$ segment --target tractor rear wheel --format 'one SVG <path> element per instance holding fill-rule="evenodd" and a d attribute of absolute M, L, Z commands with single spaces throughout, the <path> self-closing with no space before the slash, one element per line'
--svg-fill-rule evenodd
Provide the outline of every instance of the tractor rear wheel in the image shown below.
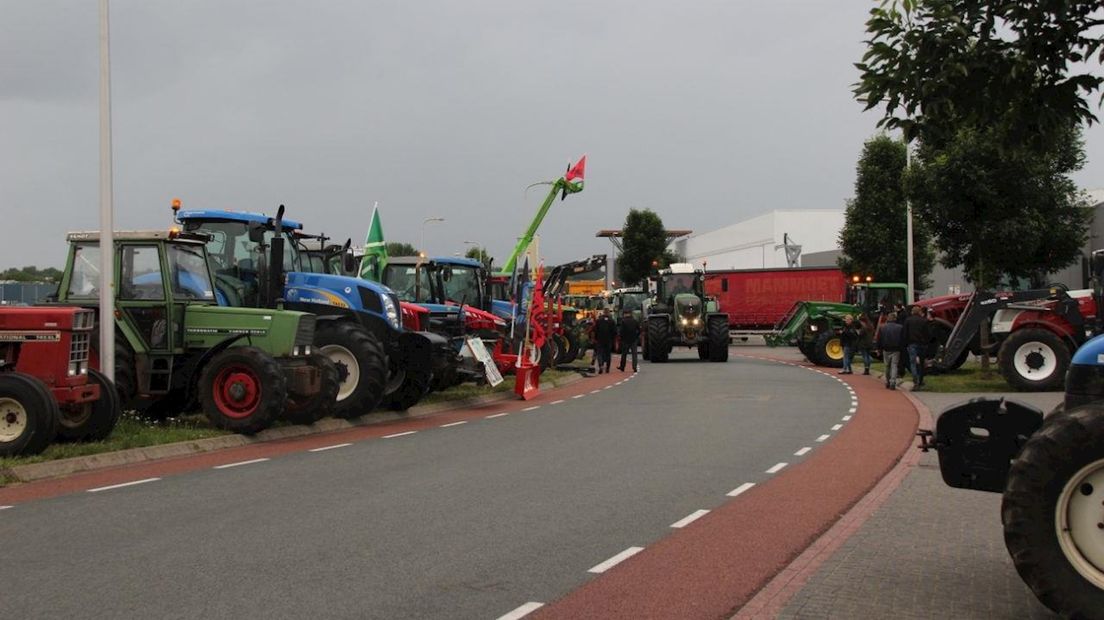
<path fill-rule="evenodd" d="M 342 320 L 342 321 L 319 321 L 315 335 L 315 344 L 319 352 L 329 358 L 337 367 L 340 383 L 333 415 L 339 418 L 350 418 L 369 413 L 379 404 L 384 394 L 388 373 L 388 358 L 382 342 L 371 332 L 359 324 Z"/>
<path fill-rule="evenodd" d="M 649 319 L 647 331 L 648 346 L 650 350 L 650 361 L 657 363 L 664 363 L 668 361 L 670 346 L 668 342 L 670 328 L 670 324 L 666 317 L 657 317 Z"/>
<path fill-rule="evenodd" d="M 35 377 L 19 372 L 0 373 L 0 456 L 32 455 L 41 453 L 57 435 L 60 415 L 56 401 L 44 383 Z"/>
<path fill-rule="evenodd" d="M 729 325 L 727 316 L 709 317 L 707 325 L 707 333 L 709 341 L 709 361 L 714 362 L 727 362 L 729 355 Z"/>
<path fill-rule="evenodd" d="M 264 351 L 254 347 L 245 346 L 229 348 L 219 353 L 204 367 L 200 377 L 199 394 L 204 412 L 213 426 L 238 433 L 253 434 L 267 428 L 284 414 L 287 397 L 286 379 L 278 363 Z"/>
<path fill-rule="evenodd" d="M 111 434 L 121 415 L 118 393 L 110 380 L 96 369 L 88 369 L 89 382 L 99 386 L 101 397 L 96 401 L 61 410 L 59 421 L 58 438 L 69 441 L 101 441 Z"/>
<path fill-rule="evenodd" d="M 1070 350 L 1062 340 L 1051 331 L 1040 328 L 1014 330 L 1002 344 L 998 353 L 998 364 L 1002 374 L 1011 386 L 1022 391 L 1042 391 L 1061 390 L 1064 383 L 1065 375 L 1070 363 Z"/>
<path fill-rule="evenodd" d="M 1104 502 L 1104 403 L 1095 402 L 1047 417 L 1042 427 L 1027 442 L 1012 463 L 1002 500 L 1001 512 L 1005 541 L 1018 573 L 1043 603 L 1063 617 L 1080 618 L 1104 618 L 1104 537 L 1101 533 L 1101 506 Z"/>
<path fill-rule="evenodd" d="M 385 397 L 386 406 L 393 411 L 404 411 L 415 405 L 424 396 L 430 391 L 430 385 L 433 379 L 433 374 L 430 369 L 410 368 L 405 371 L 404 381 L 399 388 Z"/>
<path fill-rule="evenodd" d="M 843 349 L 840 336 L 832 332 L 825 332 L 820 335 L 813 346 L 811 360 L 816 365 L 827 367 L 839 368 L 843 366 Z"/>
<path fill-rule="evenodd" d="M 307 357 L 307 363 L 317 369 L 320 374 L 320 382 L 319 389 L 316 393 L 309 396 L 301 396 L 289 394 L 284 417 L 294 424 L 311 424 L 332 414 L 336 403 L 336 397 L 340 387 L 339 373 L 336 365 L 327 357 L 319 353 L 315 353 Z"/>
<path fill-rule="evenodd" d="M 567 330 L 564 335 L 567 345 L 568 352 L 565 357 L 567 363 L 572 363 L 577 360 L 578 360 L 582 353 L 580 347 L 580 341 L 577 334 L 572 330 Z"/>

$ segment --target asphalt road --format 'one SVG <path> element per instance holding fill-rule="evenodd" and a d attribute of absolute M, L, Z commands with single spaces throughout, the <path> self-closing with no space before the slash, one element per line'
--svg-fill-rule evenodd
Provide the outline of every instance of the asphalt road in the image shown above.
<path fill-rule="evenodd" d="M 145 484 L 28 502 L 0 512 L 0 617 L 224 618 L 327 617 L 386 618 L 497 618 L 530 601 L 552 602 L 593 578 L 590 569 L 631 547 L 644 547 L 676 531 L 670 526 L 697 511 L 713 509 L 731 499 L 725 494 L 746 482 L 763 482 L 774 464 L 802 460 L 793 453 L 831 430 L 851 403 L 843 385 L 821 374 L 765 361 L 734 358 L 727 364 L 702 363 L 678 353 L 668 365 L 644 364 L 635 380 L 585 396 L 503 416 L 311 452 L 297 452 L 234 467 L 191 471 Z"/>

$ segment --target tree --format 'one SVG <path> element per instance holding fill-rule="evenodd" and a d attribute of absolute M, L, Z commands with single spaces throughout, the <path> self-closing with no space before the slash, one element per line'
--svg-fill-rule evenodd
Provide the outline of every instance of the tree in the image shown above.
<path fill-rule="evenodd" d="M 870 109 L 884 104 L 886 108 L 879 125 L 903 129 L 908 139 L 919 138 L 930 144 L 952 139 L 958 127 L 991 127 L 1010 144 L 1045 144 L 1050 137 L 1068 130 L 1071 126 L 1097 121 L 1086 99 L 1104 85 L 1104 78 L 1093 72 L 1088 63 L 1104 61 L 1104 10 L 1096 0 L 887 0 L 871 11 L 866 26 L 871 38 L 866 41 L 868 49 L 857 67 L 862 74 L 853 92 Z"/>
<path fill-rule="evenodd" d="M 396 242 L 390 242 L 386 244 L 386 248 L 388 256 L 417 256 L 419 253 L 417 249 L 412 245 L 408 243 Z"/>
<path fill-rule="evenodd" d="M 678 257 L 667 249 L 667 236 L 661 218 L 650 209 L 639 210 L 634 208 L 630 210 L 626 218 L 622 234 L 622 249 L 617 258 L 618 277 L 624 284 L 633 284 L 644 280 L 655 268 L 653 262 L 661 268 L 678 261 Z"/>
<path fill-rule="evenodd" d="M 979 288 L 992 288 L 1003 280 L 1044 282 L 1046 274 L 1058 271 L 1079 259 L 1086 242 L 1091 212 L 1085 199 L 1067 175 L 1083 167 L 1084 155 L 1078 130 L 1066 131 L 1063 140 L 1047 153 L 1010 151 L 1004 138 L 991 130 L 964 128 L 940 148 L 923 143 L 918 152 L 918 164 L 909 172 L 907 183 L 917 216 L 931 226 L 944 266 L 964 265 L 966 276 Z"/>
<path fill-rule="evenodd" d="M 21 268 L 10 268 L 0 272 L 0 281 L 31 282 L 42 282 L 51 283 L 60 281 L 62 273 L 60 270 L 51 267 L 43 269 L 33 266 L 26 266 Z"/>
<path fill-rule="evenodd" d="M 477 260 L 481 262 L 486 266 L 490 265 L 493 259 L 486 250 L 486 249 L 480 246 L 471 246 L 465 254 L 465 257 L 473 260 Z"/>
<path fill-rule="evenodd" d="M 877 281 L 892 282 L 907 282 L 907 211 L 903 182 L 906 160 L 906 144 L 883 135 L 867 141 L 857 166 L 854 198 L 848 201 L 844 226 L 840 233 L 839 240 L 842 251 L 838 264 L 845 273 L 871 274 Z M 934 262 L 934 256 L 927 227 L 917 220 L 914 224 L 914 281 L 916 290 L 924 290 L 932 285 L 929 278 Z"/>

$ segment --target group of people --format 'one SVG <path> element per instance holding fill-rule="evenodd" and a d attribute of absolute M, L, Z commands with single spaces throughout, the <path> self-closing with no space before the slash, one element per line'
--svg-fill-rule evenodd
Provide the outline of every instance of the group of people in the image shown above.
<path fill-rule="evenodd" d="M 877 330 L 865 315 L 856 320 L 852 315 L 846 315 L 839 335 L 843 350 L 843 368 L 840 374 L 853 374 L 852 361 L 856 353 L 862 356 L 865 376 L 870 374 L 872 350 L 880 351 L 886 368 L 885 377 L 885 388 L 893 390 L 898 386 L 902 352 L 906 355 L 905 366 L 913 378 L 914 389 L 924 389 L 924 361 L 925 351 L 931 339 L 929 320 L 923 308 L 916 306 L 909 312 L 899 306 L 891 311 L 887 311 L 885 320 Z"/>
<path fill-rule="evenodd" d="M 627 356 L 631 354 L 632 369 L 634 373 L 638 370 L 637 350 L 641 332 L 639 322 L 635 318 L 630 310 L 624 311 L 619 324 L 614 322 L 609 309 L 605 308 L 589 329 L 589 333 L 594 345 L 594 360 L 597 366 L 597 374 L 610 373 L 613 345 L 619 337 L 621 344 L 621 353 L 619 371 L 625 371 Z"/>

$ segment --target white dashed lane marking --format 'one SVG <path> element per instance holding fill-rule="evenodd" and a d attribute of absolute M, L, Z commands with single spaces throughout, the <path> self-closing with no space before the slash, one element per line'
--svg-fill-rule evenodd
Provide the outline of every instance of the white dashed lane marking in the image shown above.
<path fill-rule="evenodd" d="M 770 469 L 766 470 L 767 473 L 777 473 L 787 466 L 788 463 L 779 463 Z"/>
<path fill-rule="evenodd" d="M 522 409 L 523 412 L 533 411 L 538 409 L 541 407 L 538 405 L 536 406 L 532 406 Z"/>
<path fill-rule="evenodd" d="M 160 480 L 160 478 L 154 477 L 156 478 L 151 478 L 134 481 L 96 488 L 88 489 L 87 492 L 92 493 L 127 487 L 148 483 Z"/>
<path fill-rule="evenodd" d="M 528 602 L 500 617 L 496 620 L 519 620 L 536 610 L 542 607 L 545 604 L 538 602 Z"/>
<path fill-rule="evenodd" d="M 349 443 L 342 443 L 334 445 L 316 448 L 308 450 L 310 452 L 320 452 L 350 446 L 353 444 Z"/>
<path fill-rule="evenodd" d="M 502 417 L 510 414 L 506 412 L 502 413 L 485 416 L 485 419 L 489 419 Z"/>
<path fill-rule="evenodd" d="M 735 489 L 725 494 L 730 497 L 735 497 L 743 493 L 756 485 L 753 483 L 747 482 L 749 483 L 744 483 Z"/>
<path fill-rule="evenodd" d="M 562 400 L 556 400 L 549 404 L 553 405 L 556 405 L 561 404 L 566 401 Z"/>
<path fill-rule="evenodd" d="M 842 424 L 836 424 L 831 427 L 831 430 L 836 431 L 840 430 L 842 428 Z"/>
<path fill-rule="evenodd" d="M 215 466 L 214 469 L 226 469 L 241 466 L 259 463 L 269 461 L 269 458 L 259 458 L 250 460 L 226 464 Z"/>
<path fill-rule="evenodd" d="M 459 421 L 441 425 L 441 429 L 442 428 L 452 427 L 468 423 L 466 420 L 462 420 L 464 421 Z"/>
<path fill-rule="evenodd" d="M 793 454 L 796 456 L 802 456 L 806 454 L 811 451 L 812 447 L 804 447 Z"/>
<path fill-rule="evenodd" d="M 694 512 L 680 520 L 670 526 L 672 528 L 680 529 L 702 517 L 711 511 L 702 509 Z"/>
<path fill-rule="evenodd" d="M 831 436 L 827 434 L 823 434 L 816 439 L 817 442 L 822 442 L 826 440 Z"/>
<path fill-rule="evenodd" d="M 852 419 L 852 416 L 850 415 L 846 415 L 848 416 L 843 416 L 842 419 L 844 421 L 848 421 Z"/>
<path fill-rule="evenodd" d="M 584 397 L 586 395 L 584 394 L 580 394 L 578 395 L 572 396 L 572 399 L 579 399 Z"/>
<path fill-rule="evenodd" d="M 395 438 L 405 436 L 411 435 L 417 433 L 417 431 L 409 431 L 405 432 L 402 432 L 383 436 L 382 438 L 385 439 Z"/>
<path fill-rule="evenodd" d="M 613 567 L 643 550 L 643 547 L 629 547 L 629 548 L 607 560 L 589 569 L 588 572 L 598 574 L 603 573 Z"/>

